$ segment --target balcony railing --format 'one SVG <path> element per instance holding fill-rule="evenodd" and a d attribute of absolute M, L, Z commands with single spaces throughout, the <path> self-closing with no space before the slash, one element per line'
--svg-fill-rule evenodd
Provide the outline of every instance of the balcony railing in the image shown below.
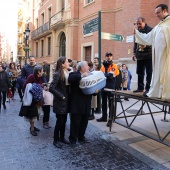
<path fill-rule="evenodd" d="M 21 56 L 22 55 L 22 51 L 18 51 L 17 54 L 19 56 Z"/>
<path fill-rule="evenodd" d="M 18 22 L 23 22 L 23 17 L 18 17 Z"/>
<path fill-rule="evenodd" d="M 31 33 L 31 38 L 34 38 L 44 33 L 49 30 L 50 26 L 49 28 L 49 22 L 48 22 L 44 24 L 37 29 L 32 32 Z"/>
<path fill-rule="evenodd" d="M 22 42 L 18 42 L 18 46 L 22 47 L 20 46 L 22 46 Z"/>
<path fill-rule="evenodd" d="M 56 24 L 61 21 L 62 21 L 62 19 L 63 11 L 61 11 L 55 14 L 55 15 L 51 17 L 50 24 L 51 26 Z"/>
<path fill-rule="evenodd" d="M 23 34 L 23 33 L 21 29 L 19 29 L 18 32 L 18 34 Z"/>

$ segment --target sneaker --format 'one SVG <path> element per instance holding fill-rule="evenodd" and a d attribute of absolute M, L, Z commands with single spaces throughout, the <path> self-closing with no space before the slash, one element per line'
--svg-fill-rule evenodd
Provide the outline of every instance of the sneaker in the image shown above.
<path fill-rule="evenodd" d="M 97 122 L 107 122 L 107 118 L 106 118 L 100 117 L 102 118 L 97 119 Z"/>
<path fill-rule="evenodd" d="M 30 129 L 30 133 L 34 136 L 38 136 L 35 130 L 31 131 Z"/>
<path fill-rule="evenodd" d="M 147 95 L 148 91 L 146 90 L 143 94 L 144 97 L 149 97 Z"/>
<path fill-rule="evenodd" d="M 143 92 L 143 90 L 136 89 L 138 90 L 134 90 L 133 93 L 136 93 Z"/>
<path fill-rule="evenodd" d="M 94 115 L 90 115 L 88 119 L 88 120 L 92 120 L 96 118 L 95 117 Z"/>

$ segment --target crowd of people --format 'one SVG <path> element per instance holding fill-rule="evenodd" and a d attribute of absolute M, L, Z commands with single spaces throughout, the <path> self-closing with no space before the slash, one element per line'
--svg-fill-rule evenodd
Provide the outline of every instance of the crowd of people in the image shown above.
<path fill-rule="evenodd" d="M 52 70 L 53 77 L 51 82 L 50 79 L 50 66 L 45 60 L 42 66 L 36 64 L 34 55 L 29 57 L 29 63 L 22 67 L 19 63 L 17 67 L 13 61 L 8 66 L 4 64 L 0 63 L 0 102 L 5 110 L 7 108 L 5 102 L 10 90 L 12 93 L 12 99 L 15 100 L 14 96 L 17 88 L 22 105 L 19 112 L 19 116 L 24 117 L 30 124 L 29 130 L 32 136 L 37 136 L 40 130 L 35 125 L 35 121 L 39 119 L 39 108 L 42 108 L 44 114 L 43 119 L 43 128 L 47 129 L 51 128 L 49 123 L 50 119 L 50 110 L 52 105 L 53 111 L 56 115 L 56 122 L 54 130 L 54 136 L 53 145 L 59 149 L 63 146 L 61 143 L 74 146 L 78 142 L 83 144 L 89 142 L 85 136 L 86 129 L 88 125 L 89 120 L 95 119 L 94 112 L 98 113 L 99 104 L 102 103 L 102 114 L 101 118 L 97 119 L 97 122 L 107 122 L 107 126 L 110 126 L 111 120 L 107 118 L 110 117 L 111 106 L 110 99 L 112 96 L 111 92 L 103 90 L 104 88 L 100 91 L 96 88 L 95 94 L 85 95 L 79 86 L 81 79 L 88 76 L 91 71 L 102 71 L 106 79 L 106 84 L 105 88 L 124 91 L 131 90 L 131 82 L 132 76 L 126 64 L 116 63 L 113 62 L 113 56 L 111 52 L 107 52 L 100 68 L 99 63 L 99 58 L 95 57 L 92 62 L 81 61 L 73 62 L 72 60 L 65 57 L 59 57 Z M 140 17 L 136 20 L 137 28 L 135 31 L 136 42 L 134 45 L 134 53 L 133 60 L 137 59 L 138 89 L 132 92 L 136 93 L 141 92 L 145 89 L 143 95 L 146 97 L 156 97 L 165 99 L 169 99 L 169 93 L 166 93 L 168 86 L 166 82 L 170 82 L 167 73 L 169 73 L 168 65 L 164 68 L 163 66 L 169 63 L 169 58 L 166 57 L 165 53 L 169 54 L 166 42 L 170 42 L 164 35 L 169 28 L 167 24 L 170 20 L 168 13 L 168 8 L 165 4 L 161 4 L 156 7 L 155 12 L 158 18 L 162 21 L 153 29 L 147 25 L 144 18 Z M 70 121 L 70 132 L 69 139 L 65 139 L 65 128 L 69 113 Z M 155 36 L 157 38 L 161 37 L 162 42 L 161 47 L 155 48 L 158 44 L 154 44 Z M 146 82 L 146 86 L 144 86 L 144 76 L 145 68 L 147 73 Z M 152 76 L 152 60 L 154 59 L 153 72 Z M 153 47 L 155 51 L 153 59 L 152 55 Z M 163 54 L 164 60 L 160 59 Z M 161 68 L 156 65 L 161 64 Z M 124 100 L 129 100 L 126 96 Z M 100 93 L 102 97 L 100 101 Z M 120 98 L 119 102 L 123 102 Z M 163 71 L 160 70 L 162 67 Z"/>
<path fill-rule="evenodd" d="M 54 140 L 53 144 L 58 148 L 62 147 L 61 142 L 65 144 L 71 144 L 75 145 L 78 140 L 81 143 L 87 142 L 85 137 L 85 133 L 88 123 L 88 121 L 94 119 L 94 114 L 98 108 L 98 91 L 92 95 L 85 95 L 79 87 L 79 82 L 82 77 L 88 76 L 89 72 L 102 70 L 107 78 L 107 76 L 109 77 L 107 81 L 109 85 L 108 88 L 116 88 L 119 90 L 127 90 L 128 75 L 124 74 L 124 72 L 128 71 L 127 67 L 122 69 L 121 68 L 122 65 L 119 62 L 119 70 L 117 65 L 112 62 L 112 54 L 107 52 L 106 56 L 106 60 L 103 61 L 103 66 L 99 69 L 99 61 L 98 56 L 94 58 L 93 62 L 89 62 L 83 61 L 73 62 L 72 60 L 65 57 L 59 57 L 53 69 L 53 77 L 50 84 L 50 67 L 48 63 L 44 61 L 42 66 L 36 64 L 34 55 L 29 57 L 29 63 L 22 67 L 19 63 L 16 65 L 13 61 L 8 66 L 1 63 L 0 67 L 0 87 L 2 95 L 3 101 L 0 96 L 0 102 L 3 104 L 3 108 L 6 109 L 5 101 L 8 96 L 9 89 L 12 93 L 12 99 L 15 100 L 14 95 L 16 90 L 18 90 L 18 94 L 22 103 L 19 112 L 19 116 L 23 117 L 31 124 L 29 129 L 32 136 L 37 136 L 40 130 L 35 126 L 35 122 L 39 119 L 39 108 L 42 108 L 44 114 L 43 119 L 43 127 L 46 129 L 52 128 L 49 123 L 50 115 L 50 109 L 53 108 L 53 111 L 56 115 L 56 124 L 54 130 Z M 109 95 L 102 90 L 102 107 L 103 113 L 106 119 L 107 115 L 107 98 Z M 65 139 L 65 129 L 67 118 L 67 113 L 70 113 L 70 134 L 69 139 Z M 116 75 L 114 72 L 113 80 L 109 75 L 113 68 L 117 70 Z M 107 67 L 111 64 L 114 64 L 114 67 L 109 71 Z M 39 101 L 35 100 L 41 95 L 42 94 L 43 101 L 40 99 Z M 120 77 L 115 81 L 116 77 L 115 76 Z M 53 102 L 48 102 L 52 99 L 53 97 Z M 103 71 L 106 67 L 107 71 Z M 126 84 L 123 81 L 125 78 Z"/>

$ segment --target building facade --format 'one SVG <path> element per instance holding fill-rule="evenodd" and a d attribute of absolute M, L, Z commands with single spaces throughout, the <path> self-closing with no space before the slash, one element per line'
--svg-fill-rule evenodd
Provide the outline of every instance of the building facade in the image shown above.
<path fill-rule="evenodd" d="M 98 46 L 99 40 L 100 42 L 98 31 L 91 32 L 86 29 L 85 26 L 89 22 L 99 17 L 99 11 L 101 11 L 101 32 L 122 35 L 125 39 L 122 41 L 115 41 L 111 40 L 101 39 L 101 49 L 102 59 L 104 59 L 104 54 L 108 51 L 112 52 L 115 60 L 124 59 L 131 59 L 132 55 L 133 47 L 133 24 L 139 16 L 145 17 L 148 24 L 153 27 L 159 22 L 154 13 L 154 9 L 158 4 L 163 3 L 169 4 L 169 0 L 155 0 L 151 3 L 146 0 L 106 0 L 108 1 L 102 0 L 33 0 L 32 5 L 32 20 L 30 20 L 31 30 L 31 37 L 30 44 L 32 51 L 31 53 L 37 57 L 37 61 L 40 62 L 43 60 L 47 60 L 50 62 L 56 61 L 59 56 L 65 56 L 74 60 L 85 60 L 90 61 L 96 56 L 98 56 L 99 47 Z M 86 30 L 89 33 L 85 33 Z"/>
<path fill-rule="evenodd" d="M 17 25 L 18 29 L 17 36 L 17 62 L 18 62 L 22 65 L 24 65 L 25 61 L 25 56 L 27 59 L 29 55 L 29 51 L 26 53 L 24 50 L 25 47 L 27 43 L 26 44 L 25 33 L 24 35 L 26 28 L 27 30 L 27 27 L 31 20 L 31 16 L 30 18 L 32 12 L 31 11 L 33 10 L 30 4 L 30 1 L 26 0 L 18 0 L 18 4 Z"/>
<path fill-rule="evenodd" d="M 106 52 L 112 52 L 115 62 L 121 62 L 128 65 L 135 80 L 136 72 L 136 63 L 132 61 L 134 38 L 133 34 L 134 22 L 136 22 L 136 18 L 140 16 L 144 17 L 149 25 L 153 27 L 159 22 L 154 13 L 156 6 L 161 3 L 164 3 L 170 6 L 169 0 L 155 0 L 151 2 L 147 0 L 33 0 L 29 2 L 30 15 L 29 26 L 31 33 L 29 44 L 31 50 L 30 54 L 35 56 L 37 63 L 41 63 L 45 60 L 49 62 L 52 66 L 60 56 L 65 56 L 76 61 L 83 60 L 92 61 L 94 57 L 99 57 L 99 50 L 101 50 L 101 58 L 103 61 Z M 101 16 L 101 33 L 114 34 L 123 36 L 124 40 L 120 41 L 109 40 L 99 36 L 98 25 L 95 24 Z M 101 47 L 98 45 L 101 40 Z"/>

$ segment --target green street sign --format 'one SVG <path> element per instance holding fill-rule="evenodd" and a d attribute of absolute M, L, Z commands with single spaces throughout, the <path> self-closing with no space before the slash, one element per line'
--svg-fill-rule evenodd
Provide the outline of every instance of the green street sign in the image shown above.
<path fill-rule="evenodd" d="M 122 35 L 114 34 L 101 32 L 101 38 L 104 39 L 116 41 L 123 41 L 124 39 Z"/>
<path fill-rule="evenodd" d="M 94 18 L 96 19 L 93 19 L 89 21 L 88 22 L 83 24 L 83 34 L 85 35 L 93 32 L 98 31 L 98 18 Z"/>

